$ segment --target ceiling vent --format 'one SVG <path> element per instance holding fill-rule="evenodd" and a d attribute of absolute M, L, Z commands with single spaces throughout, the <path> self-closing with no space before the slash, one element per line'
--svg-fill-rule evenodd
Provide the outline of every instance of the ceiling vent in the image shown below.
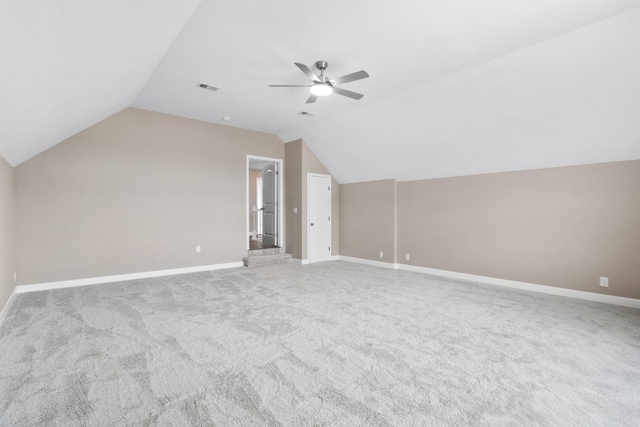
<path fill-rule="evenodd" d="M 214 91 L 216 91 L 220 89 L 221 88 L 201 82 L 198 85 L 198 87 L 209 90 Z"/>
<path fill-rule="evenodd" d="M 313 113 L 305 111 L 300 111 L 302 112 L 297 113 L 303 116 L 308 116 L 310 117 L 315 115 L 315 113 Z"/>

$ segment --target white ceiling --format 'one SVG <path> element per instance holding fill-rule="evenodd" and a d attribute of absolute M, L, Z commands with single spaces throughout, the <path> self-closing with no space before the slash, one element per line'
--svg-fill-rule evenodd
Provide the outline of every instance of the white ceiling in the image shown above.
<path fill-rule="evenodd" d="M 296 0 L 282 0 L 278 2 L 193 0 L 180 2 L 141 0 L 92 2 L 35 0 L 28 2 L 4 2 L 0 7 L 0 94 L 0 154 L 15 165 L 128 106 L 277 134 L 286 142 L 302 137 L 335 177 L 341 183 L 388 178 L 407 180 L 640 158 L 640 0 L 405 0 L 397 2 L 353 0 L 346 2 L 327 0 L 319 4 Z M 317 59 L 329 61 L 328 76 L 335 77 L 365 68 L 371 78 L 344 84 L 343 88 L 366 94 L 359 102 L 336 94 L 307 105 L 307 88 L 269 88 L 268 84 L 307 84 L 309 79 L 292 64 L 299 61 L 311 67 Z M 217 93 L 195 87 L 200 81 L 222 87 Z M 298 115 L 303 110 L 317 114 L 311 118 Z"/>

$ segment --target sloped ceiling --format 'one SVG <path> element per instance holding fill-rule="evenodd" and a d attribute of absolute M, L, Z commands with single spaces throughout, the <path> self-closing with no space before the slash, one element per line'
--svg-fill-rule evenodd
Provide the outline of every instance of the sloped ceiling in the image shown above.
<path fill-rule="evenodd" d="M 485 0 L 417 0 L 394 2 L 354 0 L 350 2 L 283 0 L 276 3 L 242 0 L 81 2 L 69 0 L 52 3 L 40 0 L 28 2 L 4 2 L 0 8 L 1 89 L 0 154 L 15 165 L 128 106 L 277 134 L 286 142 L 302 137 L 340 183 L 389 178 L 408 180 L 640 158 L 640 42 L 640 0 Z M 268 84 L 308 84 L 308 79 L 292 64 L 299 61 L 311 67 L 318 60 L 329 61 L 328 76 L 335 77 L 365 68 L 372 77 L 342 87 L 366 94 L 359 102 L 335 94 L 306 105 L 306 88 L 269 88 Z M 200 81 L 221 87 L 215 92 L 196 88 Z M 299 116 L 300 111 L 314 112 L 314 117 Z"/>
<path fill-rule="evenodd" d="M 76 0 L 3 0 L 0 4 L 0 154 L 14 166 L 24 161 L 130 105 L 199 3 L 195 0 L 100 0 L 96 1 Z"/>

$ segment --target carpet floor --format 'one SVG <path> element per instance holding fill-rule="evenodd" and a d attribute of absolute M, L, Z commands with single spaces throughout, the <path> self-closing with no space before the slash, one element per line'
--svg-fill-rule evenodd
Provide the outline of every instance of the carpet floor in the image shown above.
<path fill-rule="evenodd" d="M 251 269 L 236 269 L 21 294 L 16 294 L 0 328 L 0 426 L 444 426 L 448 425 L 501 426 L 640 426 L 640 310 L 525 292 L 337 261 L 304 266 L 287 264 Z"/>

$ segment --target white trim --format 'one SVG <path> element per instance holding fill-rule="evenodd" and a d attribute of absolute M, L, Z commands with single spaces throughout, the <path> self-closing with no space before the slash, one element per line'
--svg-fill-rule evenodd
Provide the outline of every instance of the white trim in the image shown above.
<path fill-rule="evenodd" d="M 108 276 L 52 282 L 17 286 L 14 291 L 16 293 L 22 293 L 65 288 L 91 285 L 132 280 L 157 277 L 183 274 L 216 270 L 240 267 L 244 266 L 242 262 L 227 263 L 201 266 L 182 268 L 154 271 Z"/>
<path fill-rule="evenodd" d="M 340 256 L 336 255 L 333 255 L 328 258 L 320 261 L 318 261 L 312 262 L 314 263 L 332 261 L 337 261 L 341 259 Z M 301 260 L 297 260 L 295 261 L 299 261 L 301 265 L 306 265 L 313 264 L 308 259 L 305 259 Z"/>
<path fill-rule="evenodd" d="M 365 259 L 346 256 L 340 255 L 338 258 L 345 261 L 362 264 L 372 266 L 386 268 L 394 269 L 395 265 L 392 263 L 371 260 Z"/>
<path fill-rule="evenodd" d="M 250 160 L 258 160 L 278 163 L 278 222 L 277 239 L 278 247 L 285 248 L 284 215 L 284 160 L 275 158 L 264 157 L 255 155 L 247 155 L 246 162 L 246 223 L 247 237 L 251 231 L 250 226 L 250 216 L 249 211 L 250 207 L 249 194 L 249 180 Z M 250 245 L 248 237 L 246 240 L 246 249 L 250 250 Z"/>
<path fill-rule="evenodd" d="M 307 259 L 300 259 L 292 258 L 291 257 L 290 262 L 301 265 L 306 265 L 310 264 L 309 260 Z M 331 257 L 324 261 L 337 261 L 341 258 L 337 255 L 332 255 Z"/>
<path fill-rule="evenodd" d="M 340 260 L 386 268 L 396 269 L 455 279 L 468 281 L 534 292 L 566 297 L 640 309 L 640 299 L 636 299 L 602 294 L 524 282 L 496 278 L 423 267 L 397 263 L 395 264 L 350 257 L 340 256 Z"/>
<path fill-rule="evenodd" d="M 505 287 L 572 298 L 598 302 L 640 309 L 640 300 L 636 299 L 609 295 L 550 286 L 483 276 L 449 271 L 403 264 L 396 264 L 397 269 L 464 280 Z"/>
<path fill-rule="evenodd" d="M 330 255 L 326 258 L 315 261 L 310 261 L 310 235 L 311 233 L 309 216 L 310 214 L 310 177 L 320 177 L 329 179 L 329 212 L 332 212 L 332 191 L 333 193 L 332 177 L 331 175 L 307 172 L 307 206 L 306 210 L 307 246 L 307 257 L 308 255 L 307 263 L 312 263 L 333 260 L 333 255 L 329 254 Z M 332 244 L 333 220 L 330 220 L 329 237 L 329 248 Z"/>
<path fill-rule="evenodd" d="M 6 315 L 8 308 L 10 305 L 16 293 L 16 288 L 15 286 L 5 304 L 0 312 L 0 326 L 2 323 Z"/>

